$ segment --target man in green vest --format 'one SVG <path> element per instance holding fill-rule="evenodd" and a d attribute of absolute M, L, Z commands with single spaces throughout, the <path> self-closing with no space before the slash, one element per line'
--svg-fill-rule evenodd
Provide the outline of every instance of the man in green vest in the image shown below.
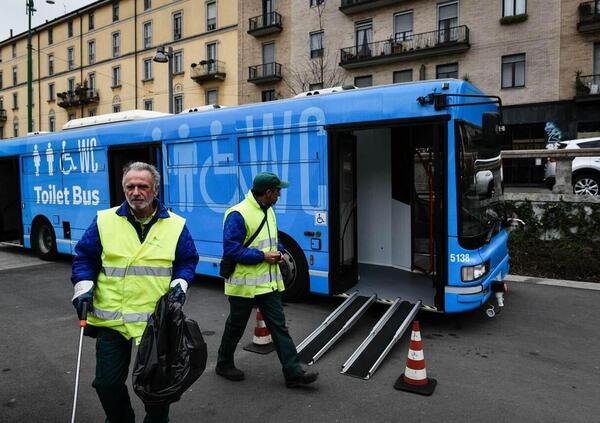
<path fill-rule="evenodd" d="M 167 210 L 156 198 L 160 184 L 160 175 L 154 166 L 139 161 L 127 166 L 123 172 L 122 184 L 126 200 L 121 206 L 99 212 L 76 246 L 71 279 L 74 285 L 73 303 L 81 319 L 84 303 L 89 310 L 86 334 L 96 338 L 96 375 L 92 384 L 96 390 L 107 417 L 106 422 L 115 423 L 135 423 L 135 418 L 125 382 L 128 375 L 133 339 L 139 344 L 149 317 L 153 312 L 160 297 L 169 292 L 169 301 L 184 304 L 187 287 L 193 280 L 198 259 L 198 254 L 184 219 Z M 168 423 L 169 406 L 158 406 L 146 405 L 145 423 Z"/>
<path fill-rule="evenodd" d="M 281 363 L 286 386 L 291 388 L 312 383 L 317 380 L 318 372 L 305 372 L 301 367 L 297 351 L 288 331 L 282 305 L 281 293 L 285 288 L 278 264 L 282 261 L 282 254 L 278 244 L 278 233 L 275 214 L 272 207 L 277 201 L 282 188 L 287 188 L 289 184 L 280 180 L 276 174 L 266 172 L 257 174 L 253 182 L 253 187 L 242 202 L 227 210 L 225 214 L 223 242 L 224 258 L 235 263 L 235 269 L 225 281 L 225 292 L 230 304 L 230 314 L 226 322 L 218 354 L 216 369 L 217 374 L 231 381 L 242 381 L 245 373 L 234 366 L 234 351 L 243 334 L 254 305 L 258 306 L 271 333 L 278 356 Z"/>

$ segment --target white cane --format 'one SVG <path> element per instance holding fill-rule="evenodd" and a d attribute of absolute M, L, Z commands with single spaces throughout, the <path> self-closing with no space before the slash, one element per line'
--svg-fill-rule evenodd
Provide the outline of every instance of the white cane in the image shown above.
<path fill-rule="evenodd" d="M 71 423 L 75 423 L 76 409 L 77 403 L 78 389 L 80 369 L 82 349 L 83 338 L 84 334 L 84 329 L 87 323 L 87 309 L 88 303 L 84 301 L 82 308 L 82 314 L 80 322 L 79 320 L 80 329 L 80 333 L 78 351 L 77 363 L 75 385 L 73 401 L 72 415 L 71 419 Z"/>

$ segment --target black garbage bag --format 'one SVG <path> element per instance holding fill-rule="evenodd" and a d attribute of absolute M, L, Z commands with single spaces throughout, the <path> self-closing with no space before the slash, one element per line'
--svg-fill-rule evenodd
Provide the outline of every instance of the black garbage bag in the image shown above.
<path fill-rule="evenodd" d="M 200 377 L 206 367 L 207 353 L 207 348 L 198 325 L 194 320 L 187 318 L 182 311 L 181 304 L 168 302 L 166 293 L 158 302 L 155 311 L 150 317 L 140 343 L 135 362 L 132 378 L 134 391 L 146 405 L 165 405 L 178 401 L 183 393 Z"/>

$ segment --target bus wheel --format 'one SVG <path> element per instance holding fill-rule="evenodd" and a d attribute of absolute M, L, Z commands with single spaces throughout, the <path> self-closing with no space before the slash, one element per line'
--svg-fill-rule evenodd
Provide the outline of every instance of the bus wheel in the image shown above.
<path fill-rule="evenodd" d="M 308 265 L 306 259 L 302 250 L 294 240 L 289 236 L 279 232 L 279 239 L 285 249 L 283 256 L 284 262 L 280 264 L 280 269 L 284 280 L 285 290 L 282 296 L 284 302 L 298 302 L 303 300 L 307 296 L 309 284 L 308 269 Z"/>
<path fill-rule="evenodd" d="M 54 260 L 57 256 L 57 251 L 56 240 L 53 228 L 47 221 L 43 220 L 34 226 L 32 241 L 32 247 L 40 259 L 49 261 Z"/>

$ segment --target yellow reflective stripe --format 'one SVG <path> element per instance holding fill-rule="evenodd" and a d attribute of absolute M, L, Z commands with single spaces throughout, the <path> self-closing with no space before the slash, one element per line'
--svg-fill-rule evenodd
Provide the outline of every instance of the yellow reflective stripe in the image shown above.
<path fill-rule="evenodd" d="M 91 314 L 99 319 L 106 320 L 117 320 L 121 319 L 122 315 L 119 311 L 108 311 L 99 309 L 95 306 L 91 312 Z"/>
<path fill-rule="evenodd" d="M 152 313 L 129 313 L 124 315 L 124 323 L 132 323 L 143 322 L 147 322 L 151 314 Z"/>
<path fill-rule="evenodd" d="M 253 278 L 243 278 L 245 279 L 231 277 L 227 282 L 234 285 L 249 285 L 254 286 L 259 285 L 265 283 L 271 282 L 271 274 L 266 274 Z M 279 281 L 279 278 L 276 278 L 272 281 Z M 279 274 L 275 275 L 279 277 Z"/>
<path fill-rule="evenodd" d="M 172 276 L 172 268 L 168 267 L 136 266 L 131 266 L 127 268 L 107 267 L 103 267 L 101 271 L 107 276 L 111 277 L 138 276 Z"/>
<path fill-rule="evenodd" d="M 255 248 L 259 249 L 260 250 L 273 246 L 277 247 L 277 242 L 275 238 L 267 238 L 257 243 Z"/>

